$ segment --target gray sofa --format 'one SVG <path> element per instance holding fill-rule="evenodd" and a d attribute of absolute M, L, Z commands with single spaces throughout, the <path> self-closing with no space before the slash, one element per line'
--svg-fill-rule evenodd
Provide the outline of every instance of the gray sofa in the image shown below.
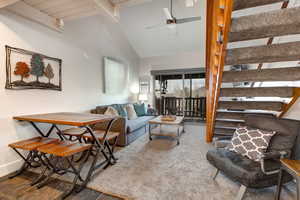
<path fill-rule="evenodd" d="M 121 133 L 118 140 L 117 145 L 120 146 L 126 146 L 128 145 L 137 139 L 141 136 L 147 133 L 148 129 L 147 125 L 149 120 L 150 120 L 156 117 L 154 116 L 146 115 L 148 116 L 144 116 L 138 117 L 139 118 L 133 120 L 129 120 L 125 117 L 119 117 L 118 121 L 116 122 L 112 128 L 113 131 L 117 131 Z M 91 113 L 96 114 L 104 114 L 106 110 L 109 105 L 105 105 L 107 106 L 97 106 L 95 109 L 91 110 Z M 105 130 L 106 128 L 106 124 L 101 123 L 103 124 L 98 124 L 94 126 L 94 129 L 99 130 Z M 122 104 L 123 107 L 126 104 Z"/>

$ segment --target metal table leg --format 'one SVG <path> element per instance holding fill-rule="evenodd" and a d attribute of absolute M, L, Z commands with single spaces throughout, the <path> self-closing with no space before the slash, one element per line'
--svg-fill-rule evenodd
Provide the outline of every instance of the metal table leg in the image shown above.
<path fill-rule="evenodd" d="M 279 173 L 278 182 L 276 193 L 275 198 L 275 200 L 279 200 L 280 198 L 281 191 L 282 187 L 282 179 L 283 169 L 281 168 Z"/>
<path fill-rule="evenodd" d="M 151 124 L 149 122 L 149 131 L 148 129 L 149 135 L 149 140 L 152 140 L 151 129 Z"/>
<path fill-rule="evenodd" d="M 180 126 L 178 126 L 177 129 L 177 145 L 180 145 Z"/>
<path fill-rule="evenodd" d="M 30 123 L 39 134 L 43 137 L 49 137 L 53 130 L 55 126 L 53 123 L 52 125 L 48 131 L 47 130 L 46 134 L 42 133 L 44 132 L 42 131 L 41 130 L 34 122 L 30 122 Z"/>

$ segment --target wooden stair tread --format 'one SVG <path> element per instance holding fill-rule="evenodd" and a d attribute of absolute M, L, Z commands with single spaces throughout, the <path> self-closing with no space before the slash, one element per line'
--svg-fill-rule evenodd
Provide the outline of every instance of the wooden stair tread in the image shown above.
<path fill-rule="evenodd" d="M 250 8 L 255 7 L 262 6 L 275 3 L 282 2 L 285 0 L 234 0 L 233 10 L 238 10 Z"/>
<path fill-rule="evenodd" d="M 295 8 L 289 8 L 266 12 L 259 14 L 244 16 L 232 19 L 231 30 L 229 34 L 229 41 L 232 42 L 242 41 L 255 39 L 266 38 L 296 34 L 300 34 L 300 6 Z"/>
<path fill-rule="evenodd" d="M 225 136 L 232 136 L 234 133 L 237 127 L 229 127 L 215 126 L 214 133 L 214 135 Z"/>
<path fill-rule="evenodd" d="M 44 153 L 51 154 L 56 156 L 65 157 L 74 155 L 74 154 L 82 152 L 91 148 L 92 144 L 88 144 L 76 143 L 68 141 L 57 141 L 57 142 L 42 146 L 37 149 L 39 151 Z"/>
<path fill-rule="evenodd" d="M 300 67 L 290 67 L 286 68 L 273 68 L 269 69 L 253 70 L 233 71 L 224 71 L 222 81 L 223 83 L 244 82 L 256 82 L 277 81 L 296 81 L 300 80 Z"/>
<path fill-rule="evenodd" d="M 36 138 L 32 138 L 16 142 L 16 143 L 9 144 L 8 146 L 12 148 L 21 149 L 30 151 L 35 150 L 40 147 L 46 145 L 53 143 L 58 141 L 58 139 L 42 137 L 34 137 Z"/>
<path fill-rule="evenodd" d="M 229 122 L 234 122 L 239 123 L 240 122 L 244 122 L 244 120 L 232 119 L 218 119 L 217 117 L 216 121 L 220 121 Z"/>
<path fill-rule="evenodd" d="M 219 119 L 239 120 L 244 120 L 246 115 L 251 114 L 261 115 L 270 116 L 275 116 L 275 114 L 271 112 L 269 112 L 263 111 L 265 112 L 252 111 L 246 110 L 248 111 L 231 111 L 221 110 L 217 110 L 217 114 L 216 118 Z"/>
<path fill-rule="evenodd" d="M 219 109 L 227 109 L 246 110 L 264 110 L 277 111 L 281 111 L 284 105 L 286 105 L 282 102 L 272 101 L 219 101 Z"/>
<path fill-rule="evenodd" d="M 239 87 L 237 88 L 221 88 L 220 97 L 274 97 L 289 98 L 293 96 L 294 92 L 294 88 L 292 87 Z"/>
<path fill-rule="evenodd" d="M 218 126 L 230 127 L 234 127 L 234 128 L 239 126 L 244 125 L 245 121 L 243 120 L 227 119 L 216 119 L 215 122 L 215 126 L 220 127 Z"/>
<path fill-rule="evenodd" d="M 264 63 L 275 62 L 294 61 L 298 61 L 300 57 L 299 58 L 300 52 L 300 42 L 289 42 L 287 43 L 283 43 L 267 45 L 260 46 L 246 47 L 232 49 L 228 49 L 227 48 L 225 65 L 251 64 Z"/>
<path fill-rule="evenodd" d="M 215 126 L 216 129 L 222 129 L 231 130 L 235 130 L 236 128 L 231 127 L 219 126 Z"/>
<path fill-rule="evenodd" d="M 119 132 L 109 131 L 106 136 L 106 140 L 111 140 L 119 136 L 120 133 Z M 105 132 L 104 130 L 98 130 L 94 131 L 95 136 L 101 141 L 103 141 L 104 136 Z M 89 133 L 88 135 L 85 135 L 82 137 L 88 139 L 93 140 L 93 138 Z"/>

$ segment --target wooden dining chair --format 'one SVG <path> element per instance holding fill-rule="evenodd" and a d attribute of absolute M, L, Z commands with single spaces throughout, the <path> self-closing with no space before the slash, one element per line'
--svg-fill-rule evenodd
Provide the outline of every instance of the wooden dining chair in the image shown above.
<path fill-rule="evenodd" d="M 32 138 L 16 142 L 8 145 L 10 147 L 24 160 L 24 162 L 20 169 L 12 176 L 9 178 L 13 178 L 19 175 L 26 169 L 30 167 L 36 167 L 40 166 L 41 162 L 40 164 L 36 159 L 38 157 L 37 152 L 38 154 L 37 150 L 39 147 L 53 143 L 59 140 L 59 139 L 50 138 L 42 137 L 35 137 L 33 138 Z M 25 156 L 18 150 L 24 150 L 29 153 Z"/>
<path fill-rule="evenodd" d="M 85 179 L 80 175 L 84 165 L 88 163 L 84 159 L 77 168 L 72 160 L 73 156 L 79 153 L 85 153 L 86 156 L 88 156 L 90 149 L 91 151 L 92 144 L 83 144 L 78 142 L 64 141 L 57 141 L 50 144 L 41 146 L 36 150 L 42 154 L 39 156 L 40 160 L 43 160 L 44 168 L 42 172 L 38 178 L 34 182 L 34 184 L 38 184 L 36 188 L 40 188 L 46 185 L 51 176 L 54 174 L 62 175 L 66 173 L 71 173 L 75 175 L 72 182 L 72 186 L 69 190 L 64 192 L 61 196 L 61 200 L 67 197 L 75 190 L 76 185 L 79 181 L 85 185 L 87 181 L 90 177 L 86 177 Z M 67 165 L 61 165 L 61 163 L 65 163 L 66 160 Z M 48 174 L 46 174 L 48 170 Z"/>

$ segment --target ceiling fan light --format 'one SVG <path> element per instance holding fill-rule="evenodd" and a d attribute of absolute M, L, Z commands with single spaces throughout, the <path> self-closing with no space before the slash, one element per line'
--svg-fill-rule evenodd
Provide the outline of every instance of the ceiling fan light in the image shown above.
<path fill-rule="evenodd" d="M 170 29 L 175 29 L 176 28 L 176 24 L 169 24 L 166 26 Z"/>

